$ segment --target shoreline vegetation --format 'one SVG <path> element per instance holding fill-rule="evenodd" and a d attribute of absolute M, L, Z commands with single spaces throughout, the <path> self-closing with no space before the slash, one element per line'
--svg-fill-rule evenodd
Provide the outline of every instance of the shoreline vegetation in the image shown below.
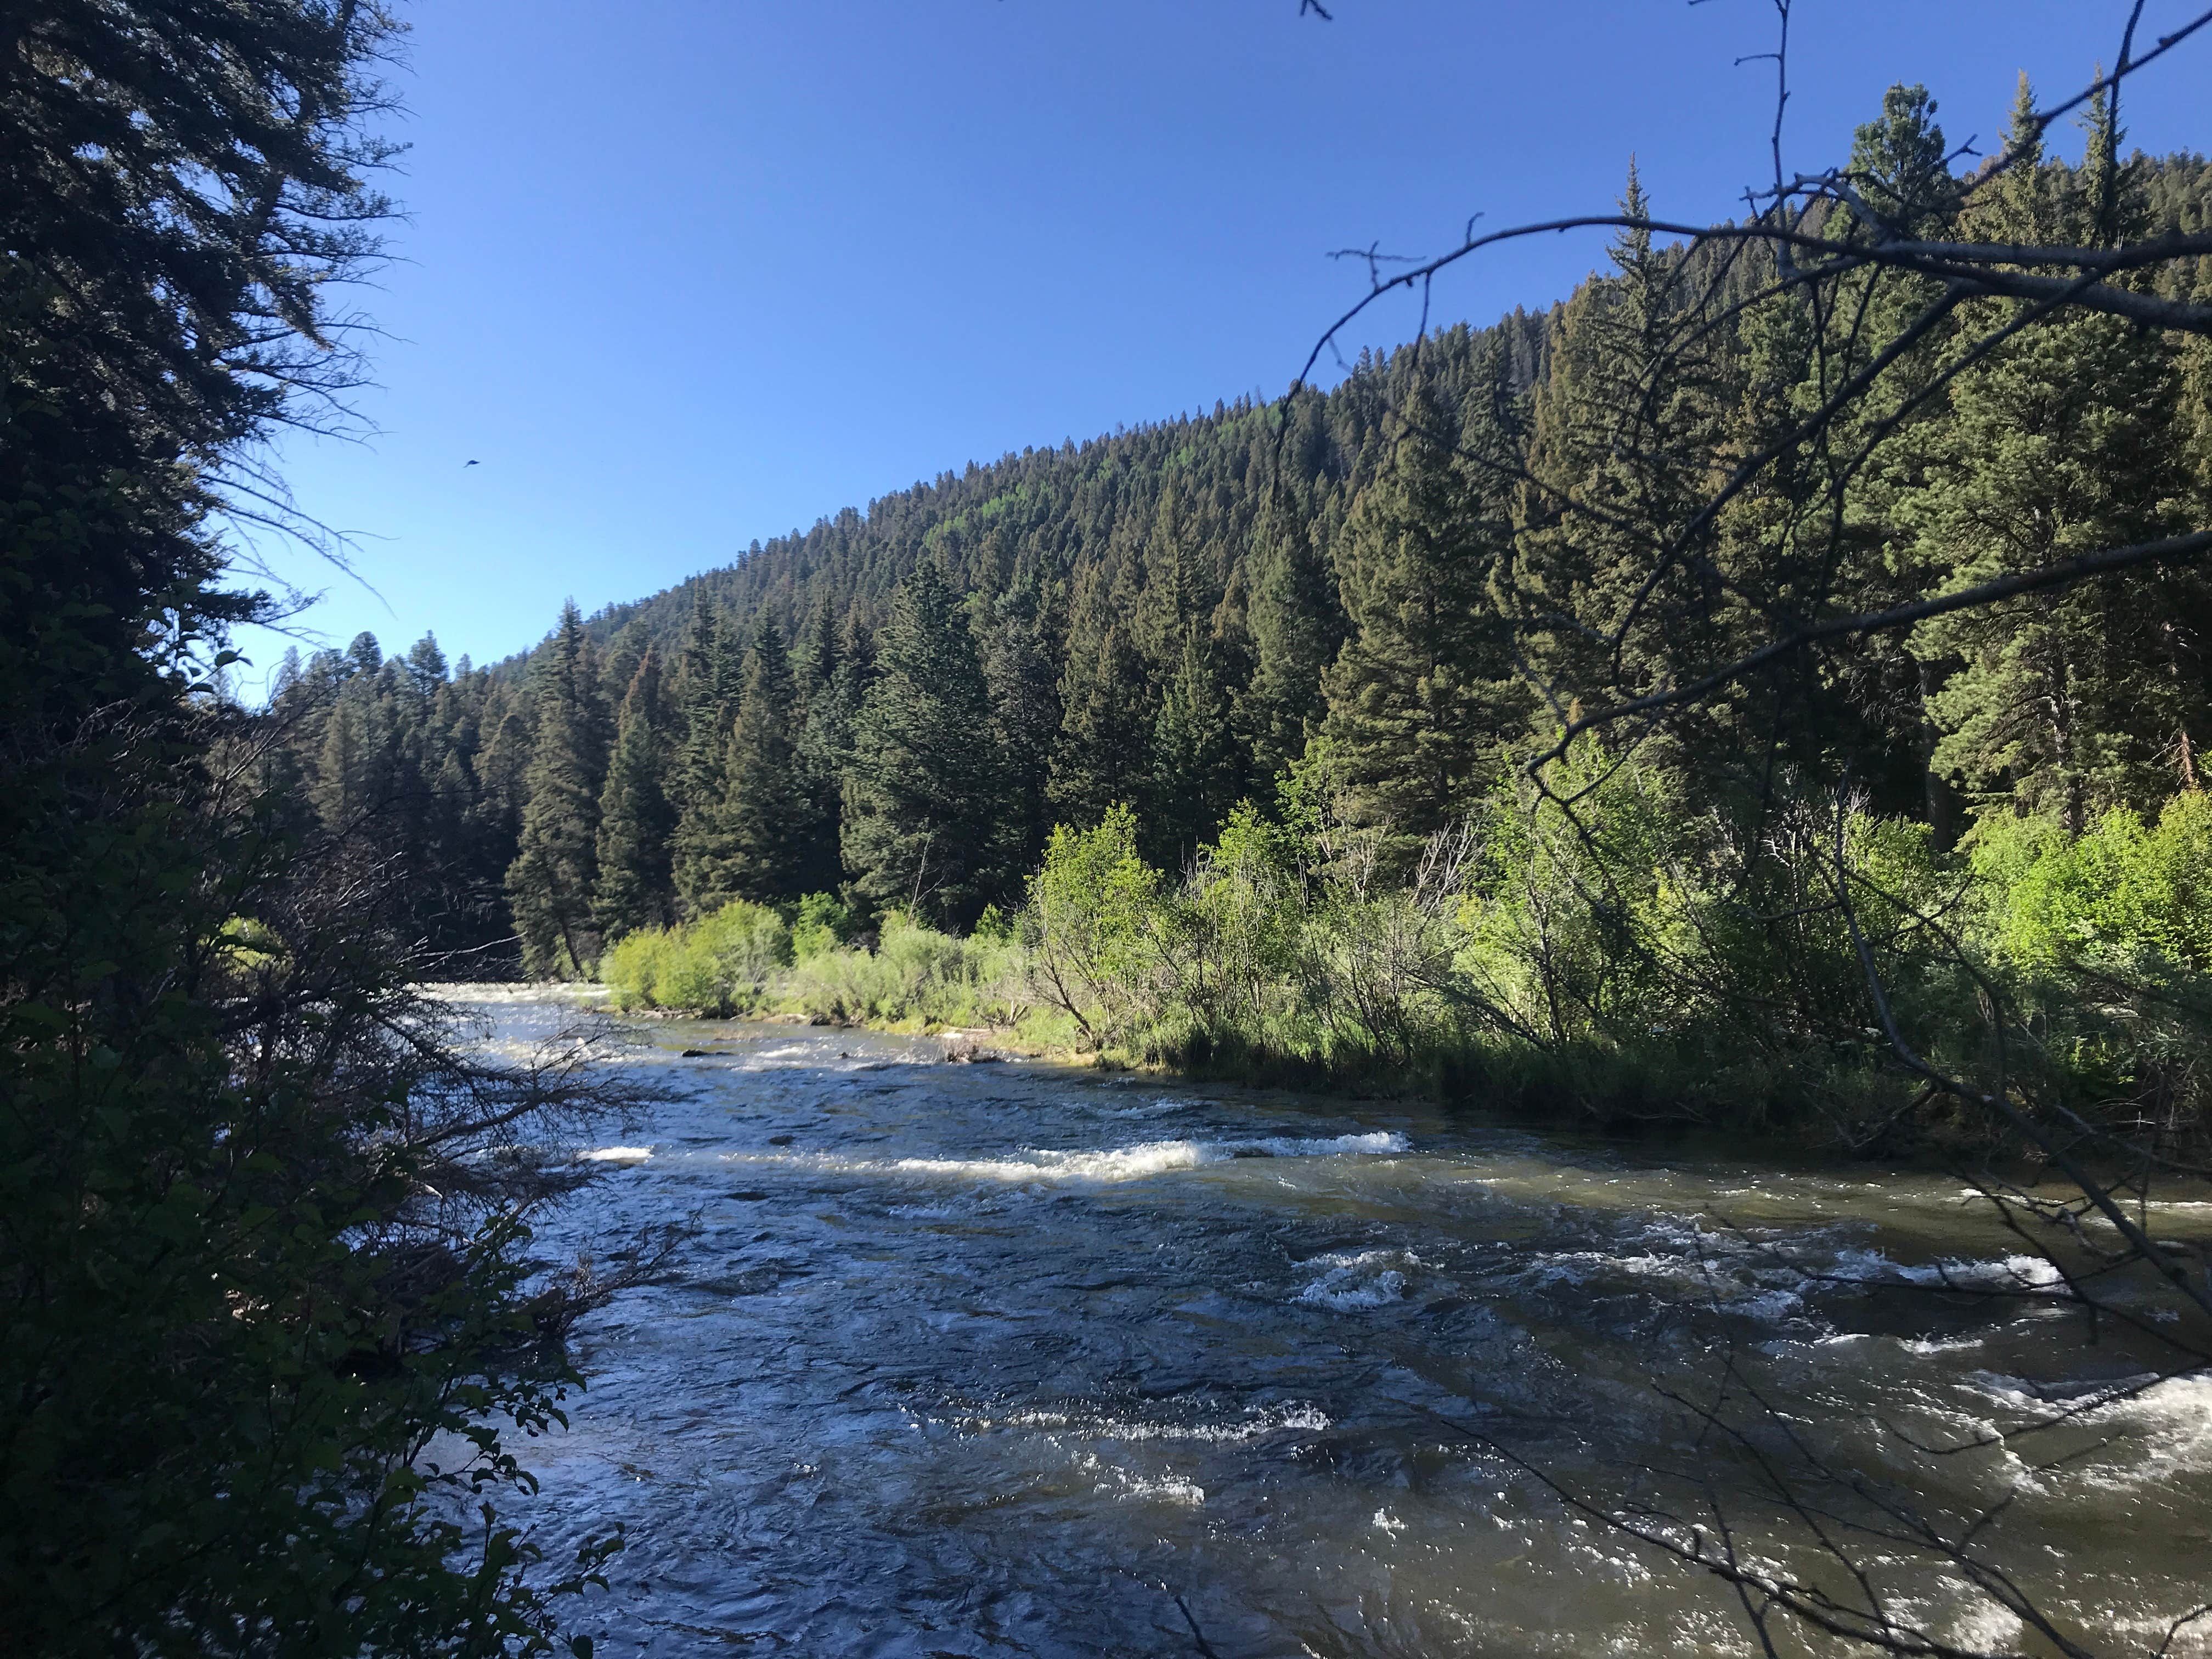
<path fill-rule="evenodd" d="M 1659 235 L 1632 168 L 1607 263 L 1559 304 L 1362 356 L 1342 381 L 951 471 L 763 544 L 673 589 L 586 618 L 571 603 L 541 645 L 507 664 L 449 664 L 432 637 L 392 656 L 373 637 L 285 662 L 274 684 L 259 776 L 295 822 L 404 875 L 404 927 L 463 971 L 607 979 L 629 1005 L 1007 1028 L 1026 1040 L 1198 1073 L 1476 1099 L 1565 1127 L 1687 1124 L 1886 1156 L 1911 1149 L 2205 1160 L 2212 1002 L 2212 877 L 2200 762 L 2212 700 L 2212 578 L 2202 559 L 2144 559 L 2061 583 L 2069 560 L 2185 543 L 2212 514 L 2212 342 L 2090 308 L 2040 319 L 2025 301 L 1854 261 L 1896 226 L 1962 246 L 2104 247 L 2212 224 L 2212 163 L 2130 153 L 2109 99 L 2080 100 L 2081 159 L 2055 155 L 2024 83 L 2006 126 L 2003 171 L 1962 175 L 1924 87 L 1893 86 L 1850 147 L 1852 194 L 1808 210 L 1837 259 L 1815 283 L 1780 242 Z M 2143 267 L 2128 302 L 2181 307 L 2212 280 L 2195 255 Z"/>
<path fill-rule="evenodd" d="M 1996 1122 L 1931 1113 L 1915 1078 L 1891 1062 L 1885 1033 L 1861 1024 L 1858 947 L 1832 910 L 1784 936 L 1735 922 L 1742 901 L 1720 872 L 1693 878 L 1704 846 L 1660 846 L 1641 890 L 1624 891 L 1602 848 L 1510 805 L 1429 842 L 1410 884 L 1373 880 L 1374 842 L 1305 812 L 1291 799 L 1285 828 L 1246 804 L 1176 878 L 1142 860 L 1135 814 L 1118 807 L 1091 830 L 1056 830 L 1018 912 L 988 911 L 963 936 L 891 911 L 867 933 L 827 893 L 781 908 L 737 900 L 696 922 L 628 933 L 596 965 L 614 1005 L 623 1012 L 770 1018 L 934 1034 L 982 1030 L 1026 1052 L 1267 1084 L 1416 1095 L 1583 1129 L 1715 1128 L 1866 1156 L 2016 1151 Z M 1923 826 L 1859 812 L 1802 830 L 1795 878 L 1811 887 L 1833 836 L 1883 906 L 1863 903 L 1855 919 L 1916 1047 L 1961 1073 L 2027 1064 L 2085 1117 L 2189 1132 L 2203 1121 L 2205 1077 L 2190 1033 L 2212 997 L 2212 799 L 2185 793 L 2151 822 L 2116 808 L 2078 837 L 2027 820 L 1990 823 L 1954 855 L 1937 856 Z M 1681 819 L 1633 787 L 1600 833 L 1646 837 Z M 1990 994 L 2017 1012 L 2015 1030 L 1990 1033 Z"/>

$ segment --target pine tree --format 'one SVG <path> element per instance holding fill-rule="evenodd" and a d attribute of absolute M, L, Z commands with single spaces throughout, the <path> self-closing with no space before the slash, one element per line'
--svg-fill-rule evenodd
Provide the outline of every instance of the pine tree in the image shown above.
<path fill-rule="evenodd" d="M 1808 530 L 1790 550 L 1796 558 L 1730 568 L 1742 586 L 1802 612 L 1819 608 L 1828 587 L 1839 608 L 1869 611 L 1906 601 L 1942 579 L 1910 538 L 1896 534 L 1899 499 L 1919 487 L 1941 443 L 1949 402 L 1936 384 L 1959 329 L 1956 316 L 1941 316 L 1923 335 L 1926 343 L 1895 363 L 1837 419 L 1828 441 L 1792 458 L 1787 469 Z M 1866 781 L 1877 810 L 1922 811 L 1941 849 L 1950 850 L 1962 826 L 1959 795 L 1935 759 L 1941 733 L 1928 702 L 1955 665 L 1917 658 L 1902 636 L 1885 633 L 1847 644 L 1829 655 L 1826 683 L 1807 685 L 1791 702 L 1822 749 L 1824 769 L 1847 757 L 1855 778 Z M 1960 185 L 1949 172 L 1950 149 L 1924 87 L 1893 85 L 1885 92 L 1881 117 L 1856 129 L 1850 172 L 1865 213 L 1844 210 L 1837 233 L 1945 240 L 1956 234 Z M 1891 346 L 1908 327 L 1922 327 L 1943 294 L 1937 280 L 1910 272 L 1876 270 L 1844 281 L 1814 352 L 1808 341 L 1794 341 L 1800 383 L 1774 424 L 1814 407 Z M 1738 453 L 1753 453 L 1773 433 L 1747 432 Z M 1750 378 L 1762 379 L 1761 339 L 1753 335 Z M 1868 445 L 1875 450 L 1868 463 L 1841 470 Z M 1831 492 L 1841 491 L 1842 511 L 1830 512 Z"/>
<path fill-rule="evenodd" d="M 1335 582 L 1306 520 L 1284 504 L 1271 503 L 1253 534 L 1258 571 L 1249 612 L 1249 625 L 1258 662 L 1238 714 L 1260 778 L 1279 776 L 1304 750 L 1325 714 L 1322 675 L 1340 648 L 1347 629 Z"/>
<path fill-rule="evenodd" d="M 1554 333 L 1548 376 L 1534 401 L 1526 487 L 1518 507 L 1514 567 L 1498 594 L 1521 626 L 1523 653 L 1563 709 L 1576 697 L 1597 703 L 1681 680 L 1727 657 L 1730 617 L 1714 576 L 1718 550 L 1714 528 L 1692 533 L 1717 482 L 1725 407 L 1735 400 L 1703 287 L 1686 272 L 1679 252 L 1655 246 L 1648 229 L 1630 227 L 1610 246 L 1614 275 L 1591 282 L 1565 307 Z M 1676 722 L 1684 738 L 1723 755 L 1741 745 L 1738 733 L 1697 730 L 1707 708 Z M 1624 215 L 1648 218 L 1649 205 L 1632 164 L 1621 204 Z"/>
<path fill-rule="evenodd" d="M 526 974 L 539 977 L 589 972 L 600 947 L 591 905 L 597 874 L 599 803 L 606 765 L 596 663 L 574 601 L 566 604 L 551 647 L 533 663 L 533 732 L 516 858 L 506 879 Z"/>
<path fill-rule="evenodd" d="M 675 815 L 662 784 L 667 761 L 665 739 L 657 723 L 660 697 L 659 653 L 648 646 L 623 696 L 601 800 L 596 851 L 599 869 L 592 904 L 594 921 L 610 942 L 635 929 L 669 925 L 673 913 L 672 842 Z"/>
<path fill-rule="evenodd" d="M 732 733 L 726 764 L 727 789 L 720 824 L 723 863 L 715 876 L 716 896 L 772 902 L 799 897 L 813 867 L 819 819 L 799 756 L 797 690 L 782 635 L 771 618 L 763 617 L 745 659 L 739 709 Z"/>
<path fill-rule="evenodd" d="M 739 666 L 732 659 L 732 631 L 702 585 L 696 590 L 690 630 L 681 657 L 677 696 L 683 724 L 672 793 L 678 813 L 672 860 L 675 884 L 686 915 L 703 915 L 730 897 L 724 876 L 730 854 L 725 827 L 725 809 L 728 797 L 729 741 L 739 699 Z"/>
<path fill-rule="evenodd" d="M 1094 570 L 1079 587 L 1061 683 L 1062 724 L 1054 754 L 1047 794 L 1048 810 L 1056 821 L 1084 829 L 1098 823 L 1115 805 L 1133 805 L 1143 798 L 1149 779 L 1149 749 L 1155 718 L 1144 662 L 1132 636 L 1133 598 L 1124 583 L 1109 584 Z"/>
<path fill-rule="evenodd" d="M 844 854 L 856 894 L 875 906 L 908 908 L 948 925 L 965 927 L 1009 882 L 995 855 L 1004 843 L 990 699 L 964 610 L 933 557 L 923 560 L 900 588 L 878 642 L 878 676 L 857 723 L 845 797 Z"/>
<path fill-rule="evenodd" d="M 838 630 L 834 667 L 808 709 L 809 738 L 830 775 L 840 780 L 849 763 L 854 730 L 877 675 L 876 635 L 857 604 L 844 617 Z"/>
<path fill-rule="evenodd" d="M 1490 579 L 1510 532 L 1498 506 L 1454 456 L 1452 428 L 1426 386 L 1415 385 L 1408 397 L 1394 464 L 1370 485 L 1352 508 L 1340 557 L 1345 601 L 1354 631 L 1323 678 L 1328 712 L 1322 730 L 1335 749 L 1354 822 L 1383 830 L 1392 861 L 1403 862 L 1424 838 L 1462 817 L 1492 774 L 1510 726 L 1507 643 L 1490 599 Z"/>
<path fill-rule="evenodd" d="M 1186 624 L 1179 663 L 1164 694 L 1150 744 L 1152 770 L 1141 828 L 1158 861 L 1179 866 L 1201 842 L 1210 841 L 1244 789 L 1243 758 L 1231 727 L 1230 702 L 1219 671 L 1218 646 L 1204 624 L 1194 620 Z"/>
<path fill-rule="evenodd" d="M 654 644 L 652 630 L 642 617 L 634 616 L 617 630 L 603 651 L 600 665 L 602 700 L 605 707 L 618 710 L 636 676 L 645 654 Z"/>
<path fill-rule="evenodd" d="M 384 659 L 380 643 L 374 633 L 365 630 L 357 635 L 349 644 L 345 653 L 346 672 L 349 678 L 373 678 L 381 671 Z"/>
<path fill-rule="evenodd" d="M 809 817 L 805 841 L 810 853 L 799 884 L 802 892 L 836 891 L 842 880 L 840 825 L 844 778 L 850 759 L 854 726 L 874 677 L 873 637 L 856 608 L 837 620 L 826 601 L 817 606 L 794 670 L 800 696 L 799 764 Z"/>
<path fill-rule="evenodd" d="M 2179 388 L 2172 351 L 2161 337 L 2102 314 L 2077 313 L 2021 332 L 1954 382 L 1950 414 L 1924 487 L 1902 506 L 1926 561 L 1948 568 L 1947 586 L 1963 587 L 2069 556 L 2173 533 L 2186 484 L 2172 441 Z M 2172 787 L 2160 747 L 2185 720 L 2175 675 L 2156 671 L 2165 653 L 2160 623 L 2190 585 L 2155 570 L 1951 614 L 1916 629 L 1911 647 L 1924 660 L 1958 665 L 1928 702 L 1942 734 L 1935 759 L 1983 799 L 2051 815 L 2076 833 L 2107 805 L 2151 805 Z M 2101 97 L 2090 107 L 2088 157 L 2079 173 L 2045 164 L 2025 77 L 2006 138 L 2020 157 L 1975 212 L 1972 233 L 1989 241 L 2080 243 L 2112 234 L 2109 220 L 2139 213 L 2137 191 L 2118 161 L 2118 137 Z M 2023 303 L 1989 301 L 1984 323 L 2002 322 Z"/>
<path fill-rule="evenodd" d="M 826 595 L 818 598 L 809 611 L 792 653 L 793 675 L 801 708 L 808 710 L 833 682 L 840 659 L 838 620 Z"/>
<path fill-rule="evenodd" d="M 983 665 L 993 706 L 994 732 L 1002 764 L 1003 860 L 1011 868 L 1028 870 L 1041 854 L 1050 824 L 1045 803 L 1052 757 L 1062 716 L 1045 599 L 1033 580 L 1000 595 L 994 605 Z"/>
<path fill-rule="evenodd" d="M 365 806 L 368 792 L 366 773 L 370 759 L 370 737 L 366 730 L 360 699 L 342 694 L 335 699 L 324 724 L 324 737 L 317 759 L 315 781 L 311 797 L 325 828 L 343 833 Z"/>
<path fill-rule="evenodd" d="M 408 678 L 417 696 L 427 704 L 447 680 L 447 663 L 433 633 L 427 633 L 410 650 L 405 664 Z"/>

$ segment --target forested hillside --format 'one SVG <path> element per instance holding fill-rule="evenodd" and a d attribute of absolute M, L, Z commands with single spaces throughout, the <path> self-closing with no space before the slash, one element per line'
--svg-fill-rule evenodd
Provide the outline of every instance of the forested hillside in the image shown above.
<path fill-rule="evenodd" d="M 810 892 L 842 893 L 857 925 L 890 908 L 965 929 L 990 905 L 1015 909 L 1054 825 L 1091 826 L 1126 802 L 1149 862 L 1179 868 L 1246 799 L 1267 817 L 1321 811 L 1367 842 L 1384 878 L 1407 878 L 1428 838 L 1513 793 L 1518 764 L 1550 743 L 1583 688 L 1674 685 L 1793 611 L 1807 555 L 1778 527 L 1822 487 L 1823 453 L 1794 451 L 1717 514 L 1699 514 L 1721 481 L 1856 365 L 1910 346 L 1906 382 L 1850 416 L 1874 441 L 1820 544 L 1819 612 L 1878 608 L 2083 550 L 2201 526 L 2212 505 L 2212 364 L 2204 343 L 2093 315 L 1987 347 L 1976 332 L 2005 301 L 1903 342 L 1915 279 L 1869 277 L 1835 307 L 1767 300 L 1771 251 L 1706 243 L 1687 255 L 1627 231 L 1603 270 L 1553 310 L 1445 331 L 1358 365 L 1341 385 L 968 466 L 750 550 L 729 568 L 587 621 L 570 608 L 527 661 L 449 672 L 432 640 L 388 660 L 371 637 L 283 666 L 270 712 L 280 781 L 324 825 L 377 843 L 418 874 L 416 927 L 439 949 L 515 957 L 529 974 L 586 972 L 610 940 L 746 899 L 787 906 Z M 1644 744 L 1638 763 L 1754 836 L 1779 780 L 1848 780 L 1865 812 L 1927 827 L 1938 856 L 1990 814 L 2034 818 L 2078 836 L 2112 806 L 2153 816 L 2177 790 L 2195 790 L 2212 702 L 2212 590 L 2199 570 L 2155 567 L 2060 593 L 1866 635 L 1733 686 Z M 2039 158 L 1955 208 L 1926 185 L 1946 150 L 1924 94 L 1896 89 L 1851 163 L 1947 234 L 1991 243 L 2085 240 L 2115 214 L 2130 238 L 2205 226 L 2212 173 L 2199 157 L 2117 161 L 2118 134 L 2094 126 L 2083 166 Z M 1636 536 L 1686 526 L 1707 574 L 1647 579 Z M 2203 262 L 2162 268 L 2162 292 L 2212 291 Z M 1600 652 L 1620 617 L 1650 618 Z"/>

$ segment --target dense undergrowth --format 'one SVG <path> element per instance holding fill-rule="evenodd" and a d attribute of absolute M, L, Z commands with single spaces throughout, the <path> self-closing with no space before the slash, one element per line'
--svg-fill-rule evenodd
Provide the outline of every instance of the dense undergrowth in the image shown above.
<path fill-rule="evenodd" d="M 1021 911 L 957 938 L 892 912 L 874 935 L 854 936 L 842 907 L 817 895 L 788 915 L 740 902 L 688 927 L 631 933 L 600 963 L 620 1006 L 720 1014 L 794 1013 L 831 1023 L 1001 1028 L 1032 1043 L 1206 1073 L 1425 1092 L 1571 1124 L 1699 1123 L 1887 1152 L 1918 1142 L 1993 1145 L 2002 1129 L 1926 1086 L 1908 1054 L 2002 1100 L 2027 1097 L 2118 1132 L 2192 1140 L 2205 1118 L 2204 1033 L 2212 1021 L 2212 800 L 2183 793 L 2153 822 L 2117 808 L 2075 838 L 2043 819 L 1987 818 L 1956 854 L 1938 856 L 1925 826 L 1824 799 L 1698 805 L 1677 798 L 1656 770 L 1616 769 L 1592 746 L 1574 763 L 1598 787 L 1571 811 L 1500 787 L 1486 811 L 1419 849 L 1410 870 L 1388 869 L 1388 843 L 1334 823 L 1293 787 L 1274 818 L 1246 805 L 1175 876 L 1142 860 L 1136 817 L 1124 807 L 1090 830 L 1056 830 Z"/>

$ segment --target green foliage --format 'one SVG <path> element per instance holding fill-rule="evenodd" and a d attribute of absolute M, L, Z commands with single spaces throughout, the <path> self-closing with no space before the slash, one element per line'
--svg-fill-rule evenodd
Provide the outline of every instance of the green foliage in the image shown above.
<path fill-rule="evenodd" d="M 276 674 L 257 782 L 286 800 L 288 827 L 295 833 L 333 835 L 377 851 L 408 874 L 404 900 L 413 933 L 434 954 L 465 953 L 474 973 L 513 963 L 501 949 L 512 930 L 502 882 L 516 851 L 524 767 L 528 758 L 527 721 L 510 683 L 463 660 L 450 668 L 431 635 L 417 641 L 405 656 L 382 659 L 374 637 L 363 634 L 345 652 L 287 653 Z"/>
<path fill-rule="evenodd" d="M 2008 958 L 2029 968 L 2078 964 L 2212 977 L 2212 798 L 2194 791 L 2175 797 L 2150 824 L 2129 808 L 2112 807 L 2076 838 L 2045 819 L 1991 818 L 1978 825 L 1971 848 L 1975 871 L 2003 897 L 1992 915 L 1996 941 Z"/>
<path fill-rule="evenodd" d="M 1085 830 L 1056 827 L 1048 842 L 1042 866 L 1031 880 L 1030 905 L 1035 921 L 1041 975 L 1051 999 L 1076 1021 L 1086 1036 L 1103 1039 L 1125 1028 L 1133 1018 L 1149 1008 L 1146 938 L 1163 908 L 1165 878 L 1138 855 L 1135 813 L 1125 804 L 1109 808 L 1096 825 Z"/>
<path fill-rule="evenodd" d="M 592 903 L 594 919 L 604 937 L 613 939 L 641 927 L 665 926 L 674 904 L 671 854 L 675 817 L 663 786 L 668 748 L 659 728 L 659 672 L 657 653 L 648 647 L 633 674 L 623 702 L 602 795 L 596 848 L 598 873 Z"/>
<path fill-rule="evenodd" d="M 856 726 L 852 767 L 847 776 L 844 852 L 857 894 L 878 907 L 902 906 L 963 925 L 971 922 L 1004 880 L 992 706 L 966 613 L 936 565 L 925 561 L 902 586 L 878 645 L 877 677 Z"/>
<path fill-rule="evenodd" d="M 708 823 L 690 866 L 689 900 L 696 914 L 711 910 L 735 897 L 766 903 L 796 891 L 814 866 L 816 843 L 825 830 L 807 788 L 799 748 L 797 690 L 781 629 L 764 617 L 744 658 L 738 708 L 721 772 L 722 797 L 694 808 Z"/>
<path fill-rule="evenodd" d="M 607 951 L 603 970 L 618 1006 L 628 1010 L 659 1009 L 718 1017 L 778 1012 L 803 1014 L 821 1022 L 901 1025 L 1015 1027 L 1030 1020 L 1035 1003 L 1026 972 L 1028 956 L 1005 919 L 965 939 L 939 932 L 894 910 L 884 916 L 873 945 L 842 942 L 849 913 L 834 896 L 817 893 L 802 901 L 788 930 L 771 910 L 740 901 L 696 923 L 631 934 Z"/>
<path fill-rule="evenodd" d="M 606 769 L 604 714 L 593 652 L 573 602 L 565 606 L 552 650 L 533 664 L 532 716 L 535 729 L 525 787 L 518 854 L 506 878 L 526 974 L 537 978 L 588 974 L 601 945 L 592 902 L 597 881 L 600 796 Z"/>
<path fill-rule="evenodd" d="M 818 892 L 808 894 L 799 901 L 790 927 L 795 959 L 802 960 L 839 947 L 850 935 L 852 922 L 851 908 L 830 893 Z"/>
<path fill-rule="evenodd" d="M 513 855 L 513 827 L 489 860 L 453 781 L 488 750 L 477 722 L 514 715 L 465 663 L 451 680 L 433 641 L 389 663 L 367 635 L 280 687 L 281 719 L 311 703 L 319 719 L 259 730 L 219 696 L 225 629 L 265 603 L 221 586 L 228 551 L 216 532 L 229 485 L 258 516 L 272 499 L 252 455 L 285 424 L 318 426 L 362 368 L 327 298 L 363 276 L 384 204 L 364 179 L 386 152 L 361 131 L 396 25 L 378 5 L 60 3 L 9 15 L 0 100 L 0 1647 L 38 1656 L 545 1654 L 558 1639 L 532 1547 L 491 1504 L 532 1483 L 502 1437 L 545 1431 L 574 1377 L 556 1348 L 540 1354 L 520 1215 L 566 1176 L 489 1152 L 585 1101 L 552 1079 L 465 1058 L 449 1017 L 406 988 L 430 963 L 406 948 L 428 933 L 450 948 L 484 927 L 459 901 Z M 574 1587 L 596 1573 L 599 1550 L 547 1577 Z M 404 900 L 392 872 L 404 858 L 428 877 Z M 421 805 L 395 823 L 384 809 L 410 790 Z"/>
<path fill-rule="evenodd" d="M 1340 556 L 1346 605 L 1355 630 L 1324 677 L 1326 724 L 1351 820 L 1383 831 L 1388 862 L 1402 873 L 1428 836 L 1462 817 L 1493 769 L 1502 744 L 1522 730 L 1520 700 L 1510 685 L 1509 644 L 1487 594 L 1496 562 L 1512 534 L 1504 492 L 1454 453 L 1456 436 L 1425 386 L 1415 386 L 1391 467 L 1363 494 L 1352 511 Z M 1478 370 L 1488 377 L 1469 400 L 1468 453 L 1511 445 L 1510 395 L 1494 349 Z"/>
<path fill-rule="evenodd" d="M 793 932 L 773 909 L 743 900 L 729 902 L 706 917 L 670 928 L 643 928 L 623 937 L 603 957 L 600 975 L 614 993 L 617 1006 L 626 1010 L 661 1009 L 721 1017 L 757 1010 L 779 972 L 793 960 Z"/>
<path fill-rule="evenodd" d="M 1863 1145 L 1900 1133 L 1915 1084 L 1895 1068 L 1866 969 L 1870 962 L 1900 1033 L 1921 1052 L 1990 1087 L 2056 1087 L 2087 1112 L 2133 1113 L 2150 1089 L 2177 1122 L 2198 1121 L 2211 1102 L 2195 1059 L 2212 1004 L 2212 809 L 2194 792 L 2173 799 L 2154 826 L 2119 809 L 2078 839 L 2045 820 L 1984 821 L 1967 860 L 1938 854 L 1929 826 L 1814 798 L 1690 810 L 1666 775 L 1582 740 L 1553 781 L 1561 795 L 1529 800 L 1504 781 L 1464 827 L 1431 838 L 1408 884 L 1376 880 L 1372 838 L 1333 817 L 1315 770 L 1289 792 L 1289 830 L 1243 805 L 1177 884 L 1137 857 L 1138 825 L 1124 808 L 1090 831 L 1056 830 L 1031 890 L 1030 975 L 1089 1042 L 1167 1059 L 1480 1090 L 1490 1099 L 1598 1116 L 1745 1124 Z M 1990 1024 L 1991 986 L 2005 994 L 2006 1047 Z M 1925 1132 L 1983 1135 L 1991 1126 L 1929 1123 Z M 1746 836 L 1739 816 L 1757 811 L 1763 826 Z"/>
<path fill-rule="evenodd" d="M 1341 646 L 1342 611 L 1336 586 L 1317 545 L 1322 529 L 1279 506 L 1263 512 L 1255 531 L 1256 571 L 1249 623 L 1256 660 L 1252 679 L 1239 712 L 1252 749 L 1254 771 L 1262 779 L 1274 777 L 1297 758 L 1318 726 L 1325 708 L 1322 677 Z"/>
<path fill-rule="evenodd" d="M 1152 736 L 1152 774 L 1148 797 L 1154 804 L 1163 850 L 1180 860 L 1216 831 L 1243 783 L 1243 758 L 1232 730 L 1231 704 L 1224 680 L 1218 646 L 1208 629 L 1195 621 L 1184 627 L 1174 675 L 1168 681 Z"/>
<path fill-rule="evenodd" d="M 816 1019 L 838 1023 L 876 1023 L 893 1025 L 1021 1027 L 1030 1021 L 1032 1007 L 1021 949 L 1006 938 L 974 934 L 963 939 L 941 933 L 894 912 L 884 917 L 876 948 L 820 951 L 799 962 L 780 988 L 780 1004 Z"/>

